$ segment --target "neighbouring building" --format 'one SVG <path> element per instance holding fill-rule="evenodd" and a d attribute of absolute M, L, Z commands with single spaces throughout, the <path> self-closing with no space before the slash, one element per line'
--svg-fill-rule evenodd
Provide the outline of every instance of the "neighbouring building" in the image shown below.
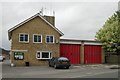
<path fill-rule="evenodd" d="M 15 64 L 17 66 L 25 66 L 27 62 L 30 65 L 48 65 L 48 60 L 52 58 L 53 57 L 58 57 L 63 56 L 69 58 L 72 64 L 100 64 L 104 62 L 104 57 L 102 49 L 102 45 L 101 43 L 97 41 L 81 40 L 59 39 L 62 35 L 63 37 L 63 33 L 55 27 L 55 17 L 53 16 L 44 16 L 39 14 L 41 13 L 38 13 L 33 16 L 20 23 L 12 28 L 8 30 L 8 33 L 9 39 L 11 42 L 11 49 L 10 53 L 11 53 L 10 57 L 11 59 L 11 63 Z"/>
<path fill-rule="evenodd" d="M 2 56 L 7 60 L 11 59 L 10 58 L 10 51 L 8 50 L 6 50 L 2 48 L 0 48 L 0 56 Z"/>

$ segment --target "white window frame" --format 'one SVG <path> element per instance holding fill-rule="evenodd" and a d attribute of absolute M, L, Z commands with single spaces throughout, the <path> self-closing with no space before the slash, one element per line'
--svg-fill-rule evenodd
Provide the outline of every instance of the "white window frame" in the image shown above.
<path fill-rule="evenodd" d="M 36 59 L 51 59 L 52 57 L 52 52 L 50 51 L 38 51 L 36 53 Z M 49 58 L 42 58 L 42 52 L 48 52 L 49 54 Z M 40 58 L 37 57 L 38 56 L 38 52 L 40 53 Z M 51 53 L 51 58 L 50 56 Z"/>
<path fill-rule="evenodd" d="M 22 43 L 29 43 L 29 34 L 28 33 L 19 33 L 19 42 Z M 28 35 L 28 41 L 20 41 L 20 36 L 21 34 L 24 35 Z"/>
<path fill-rule="evenodd" d="M 48 44 L 53 44 L 54 42 L 54 35 L 46 35 L 45 42 Z M 47 42 L 47 36 L 53 36 L 53 42 Z"/>
<path fill-rule="evenodd" d="M 42 43 L 42 35 L 40 34 L 33 34 L 33 43 Z M 41 36 L 41 42 L 34 42 L 34 35 Z"/>

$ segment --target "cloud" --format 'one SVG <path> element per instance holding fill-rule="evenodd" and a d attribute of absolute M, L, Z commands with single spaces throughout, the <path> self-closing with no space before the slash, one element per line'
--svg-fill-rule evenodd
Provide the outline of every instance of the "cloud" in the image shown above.
<path fill-rule="evenodd" d="M 63 38 L 70 37 L 68 38 L 83 39 L 94 39 L 95 34 L 98 30 L 99 29 L 103 26 L 104 23 L 107 19 L 109 17 L 117 10 L 117 3 L 112 3 L 106 2 L 108 3 L 81 3 L 77 4 L 74 6 L 69 7 L 69 9 L 65 10 L 62 11 L 64 12 L 62 13 L 59 12 L 63 12 L 61 11 L 58 12 L 62 15 L 57 17 L 58 18 L 58 22 L 57 20 L 59 26 L 62 25 L 61 30 L 64 32 L 65 36 L 64 34 Z"/>
<path fill-rule="evenodd" d="M 3 34 L 2 35 L 3 47 L 7 49 L 10 49 L 10 42 L 8 41 L 8 37 L 7 33 L 8 29 L 12 28 L 14 26 L 24 20 L 30 17 L 40 11 L 43 6 L 44 8 L 44 14 L 51 15 L 53 15 L 53 10 L 55 11 L 56 27 L 60 29 L 64 34 L 64 36 L 60 38 L 64 38 L 85 39 L 94 39 L 95 33 L 102 27 L 104 23 L 108 18 L 109 17 L 117 10 L 117 2 L 3 2 L 2 5 L 2 33 L 5 33 Z"/>

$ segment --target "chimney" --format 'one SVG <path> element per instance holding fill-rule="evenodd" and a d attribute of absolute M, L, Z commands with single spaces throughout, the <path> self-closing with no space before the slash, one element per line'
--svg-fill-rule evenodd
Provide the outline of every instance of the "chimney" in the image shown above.
<path fill-rule="evenodd" d="M 53 16 L 48 16 L 44 15 L 43 17 L 50 23 L 54 26 L 55 26 L 55 17 Z"/>

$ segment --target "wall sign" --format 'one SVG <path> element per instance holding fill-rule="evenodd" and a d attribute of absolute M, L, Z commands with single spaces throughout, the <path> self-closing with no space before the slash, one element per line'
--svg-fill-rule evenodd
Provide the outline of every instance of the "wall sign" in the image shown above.
<path fill-rule="evenodd" d="M 17 60 L 23 60 L 24 58 L 24 53 L 22 52 L 14 52 L 14 59 Z"/>

